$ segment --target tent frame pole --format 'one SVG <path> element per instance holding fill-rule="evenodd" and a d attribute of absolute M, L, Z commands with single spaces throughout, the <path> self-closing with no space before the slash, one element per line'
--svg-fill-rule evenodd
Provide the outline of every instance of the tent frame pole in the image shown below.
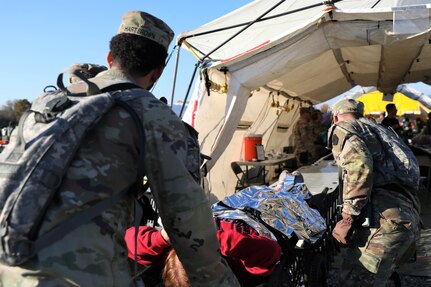
<path fill-rule="evenodd" d="M 202 57 L 200 60 L 202 62 L 212 54 L 236 37 L 255 23 L 262 19 L 263 17 L 272 11 L 280 5 L 286 1 L 287 0 L 281 0 L 275 5 L 266 11 L 261 15 L 253 21 L 248 23 L 248 24 L 239 31 L 230 37 L 214 49 Z"/>
<path fill-rule="evenodd" d="M 176 54 L 176 58 L 174 71 L 173 80 L 171 96 L 170 106 L 173 107 L 174 98 L 175 94 L 176 84 L 178 69 L 180 54 L 181 46 L 178 46 L 178 49 Z"/>
<path fill-rule="evenodd" d="M 198 61 L 195 65 L 194 71 L 191 78 L 183 103 L 180 112 L 179 117 L 182 118 L 184 109 L 185 107 L 186 101 L 187 103 L 188 96 L 190 92 L 192 84 L 198 68 L 200 66 L 200 62 Z"/>
<path fill-rule="evenodd" d="M 194 34 L 186 36 L 178 40 L 178 43 L 182 43 L 185 40 L 189 38 L 200 36 L 232 29 L 236 28 L 247 25 L 246 26 L 226 41 L 209 53 L 202 58 L 201 59 L 202 61 L 208 57 L 214 52 L 224 45 L 239 34 L 241 33 L 253 24 L 257 22 L 261 22 L 299 12 L 309 9 L 324 5 L 331 5 L 344 0 L 334 0 L 330 1 L 324 1 L 321 3 L 311 5 L 286 12 L 267 17 L 263 17 L 285 1 L 282 1 L 278 3 L 273 7 L 262 15 L 253 21 L 238 24 L 212 30 Z M 199 50 L 189 43 L 187 44 L 195 50 Z"/>

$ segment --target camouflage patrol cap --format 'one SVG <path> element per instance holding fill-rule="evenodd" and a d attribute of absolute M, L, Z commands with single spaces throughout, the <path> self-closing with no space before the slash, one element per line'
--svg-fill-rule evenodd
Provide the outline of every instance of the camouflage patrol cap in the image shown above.
<path fill-rule="evenodd" d="M 361 110 L 363 114 L 363 104 L 360 108 L 359 102 L 355 100 L 351 99 L 342 99 L 333 105 L 332 110 L 333 114 L 335 115 L 349 113 L 353 113 L 360 114 Z"/>
<path fill-rule="evenodd" d="M 77 70 L 79 70 L 87 79 L 95 77 L 99 73 L 108 69 L 106 66 L 94 64 L 86 63 L 82 63 L 80 64 L 75 64 L 71 65 L 70 69 Z M 79 81 L 80 79 L 72 75 L 69 79 L 69 82 L 72 83 Z"/>
<path fill-rule="evenodd" d="M 168 50 L 168 47 L 174 36 L 174 33 L 171 29 L 166 23 L 159 19 L 145 12 L 139 11 L 129 11 L 123 15 L 121 24 L 118 31 L 118 34 L 122 33 L 126 33 L 138 35 L 144 37 L 153 41 L 159 44 Z"/>

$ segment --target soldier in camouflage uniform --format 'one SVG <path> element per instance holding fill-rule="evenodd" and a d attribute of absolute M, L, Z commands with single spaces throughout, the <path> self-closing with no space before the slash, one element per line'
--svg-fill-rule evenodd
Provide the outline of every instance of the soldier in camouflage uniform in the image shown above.
<path fill-rule="evenodd" d="M 169 44 L 173 37 L 173 32 L 164 22 L 144 12 L 134 11 L 124 14 L 118 35 L 111 39 L 108 61 L 110 69 L 91 79 L 101 89 L 119 83 L 133 83 L 143 88 L 121 91 L 131 95 L 140 94 L 139 98 L 133 97 L 128 102 L 142 118 L 146 136 L 146 172 L 164 225 L 193 286 L 240 286 L 233 274 L 218 253 L 219 246 L 208 200 L 196 181 L 199 177 L 199 150 L 182 121 L 164 104 L 147 91 L 159 77 L 163 70 Z M 132 286 L 133 282 L 127 259 L 127 249 L 123 239 L 126 228 L 132 225 L 133 200 L 126 198 L 88 223 L 84 224 L 65 235 L 62 239 L 41 250 L 34 259 L 18 267 L 0 266 L 0 286 Z M 85 138 L 64 178 L 57 195 L 49 207 L 40 230 L 40 235 L 64 221 L 67 217 L 85 207 L 119 192 L 135 182 L 139 152 L 139 144 L 137 128 L 130 115 L 119 107 L 113 107 Z M 68 87 L 73 92 L 85 91 L 84 82 L 78 81 Z"/>
<path fill-rule="evenodd" d="M 299 166 L 308 164 L 312 162 L 314 158 L 314 143 L 313 128 L 311 120 L 311 112 L 310 108 L 300 108 L 300 117 L 295 125 L 293 129 L 294 143 L 294 153 L 296 157 Z"/>
<path fill-rule="evenodd" d="M 312 119 L 312 131 L 314 143 L 313 147 L 312 157 L 315 161 L 322 157 L 326 155 L 328 152 L 326 148 L 327 130 L 327 128 L 323 125 L 322 120 L 322 112 L 319 110 L 314 110 L 311 117 Z"/>
<path fill-rule="evenodd" d="M 355 100 L 342 100 L 333 106 L 333 117 L 334 125 L 330 128 L 328 140 L 337 163 L 342 170 L 343 177 L 340 186 L 343 200 L 342 213 L 342 218 L 336 225 L 333 231 L 333 236 L 342 246 L 346 246 L 343 265 L 340 274 L 340 283 L 344 286 L 386 286 L 394 270 L 404 263 L 413 255 L 420 228 L 419 203 L 417 196 L 418 185 L 408 183 L 407 179 L 401 180 L 383 175 L 384 170 L 381 166 L 392 166 L 386 161 L 390 160 L 382 149 L 382 145 L 369 127 L 375 123 L 361 116 L 361 108 Z M 407 160 L 415 167 L 416 160 L 413 156 Z M 384 128 L 384 132 L 393 132 Z M 387 174 L 391 174 L 386 168 Z"/>

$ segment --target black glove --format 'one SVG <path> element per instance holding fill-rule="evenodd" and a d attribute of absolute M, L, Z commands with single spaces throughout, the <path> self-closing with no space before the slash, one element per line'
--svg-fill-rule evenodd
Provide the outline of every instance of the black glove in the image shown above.
<path fill-rule="evenodd" d="M 342 219 L 336 223 L 336 225 L 332 232 L 332 235 L 335 239 L 339 243 L 344 246 L 348 245 L 352 242 L 350 237 L 353 232 L 353 227 L 352 229 L 354 218 L 354 216 L 346 213 L 342 212 Z"/>

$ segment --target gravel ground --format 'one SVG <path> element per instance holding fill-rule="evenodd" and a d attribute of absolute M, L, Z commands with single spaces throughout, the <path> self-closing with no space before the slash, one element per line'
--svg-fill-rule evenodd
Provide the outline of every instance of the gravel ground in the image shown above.
<path fill-rule="evenodd" d="M 411 276 L 400 274 L 401 284 L 402 287 L 431 287 L 431 277 L 413 276 Z M 328 287 L 340 287 L 336 279 L 337 269 L 333 268 L 329 270 L 329 274 L 327 283 Z"/>

